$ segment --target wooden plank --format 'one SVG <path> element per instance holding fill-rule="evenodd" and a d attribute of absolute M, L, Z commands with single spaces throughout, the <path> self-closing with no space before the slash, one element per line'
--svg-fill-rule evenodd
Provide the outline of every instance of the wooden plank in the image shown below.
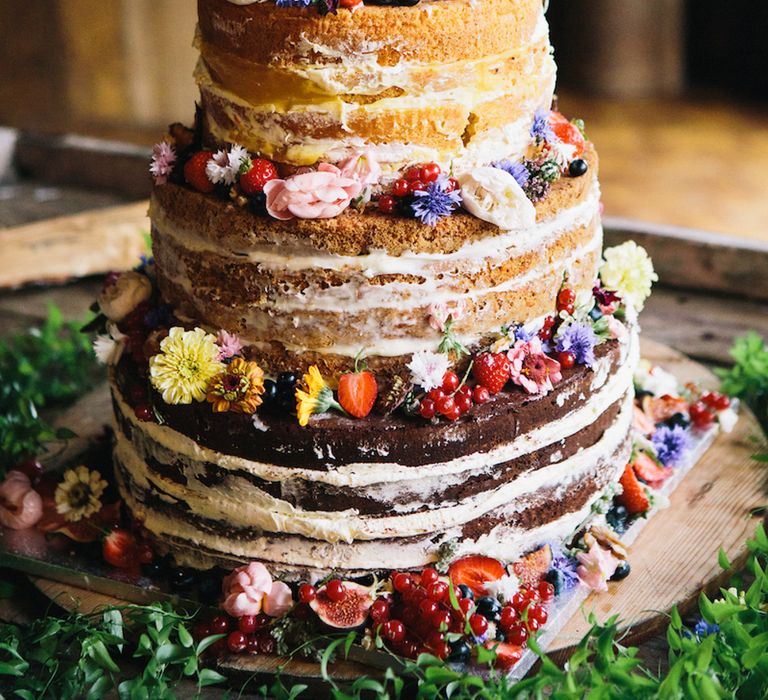
<path fill-rule="evenodd" d="M 768 242 L 703 231 L 654 224 L 628 219 L 607 217 L 604 222 L 606 246 L 615 245 L 631 238 L 646 249 L 653 260 L 661 284 L 665 286 L 738 295 L 759 300 L 768 300 Z"/>

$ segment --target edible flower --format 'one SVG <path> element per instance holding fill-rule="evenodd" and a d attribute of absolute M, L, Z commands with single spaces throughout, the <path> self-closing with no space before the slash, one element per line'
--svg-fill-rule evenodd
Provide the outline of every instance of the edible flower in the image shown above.
<path fill-rule="evenodd" d="M 449 178 L 441 173 L 436 179 L 428 184 L 424 190 L 420 190 L 413 193 L 414 197 L 411 208 L 415 216 L 425 225 L 435 226 L 440 219 L 450 215 L 462 202 L 461 191 L 451 189 Z"/>
<path fill-rule="evenodd" d="M 99 295 L 97 301 L 101 312 L 111 321 L 120 322 L 137 307 L 144 302 L 148 301 L 152 294 L 152 284 L 147 276 L 135 271 L 129 271 L 121 274 L 104 286 Z"/>
<path fill-rule="evenodd" d="M 220 348 L 216 343 L 216 337 L 199 328 L 189 331 L 177 326 L 170 329 L 169 334 L 160 344 L 160 352 L 150 358 L 149 364 L 151 385 L 161 394 L 164 401 L 169 404 L 188 404 L 193 401 L 203 401 L 206 397 L 209 381 L 225 367 L 219 359 Z"/>
<path fill-rule="evenodd" d="M 430 305 L 429 325 L 435 330 L 444 333 L 447 325 L 450 321 L 455 322 L 461 319 L 464 315 L 466 311 L 466 303 L 464 298 L 454 302 L 448 303 L 439 302 Z"/>
<path fill-rule="evenodd" d="M 504 170 L 491 166 L 477 168 L 471 171 L 461 174 L 457 178 L 461 186 L 462 196 L 462 203 L 465 209 L 478 218 L 493 224 L 504 230 L 516 230 L 532 227 L 536 220 L 535 208 L 513 175 Z"/>
<path fill-rule="evenodd" d="M 125 346 L 126 335 L 122 333 L 114 322 L 109 321 L 106 323 L 108 334 L 97 334 L 92 345 L 94 354 L 99 363 L 107 365 L 115 365 L 119 361 Z"/>
<path fill-rule="evenodd" d="M 539 337 L 534 337 L 527 341 L 518 340 L 507 354 L 510 364 L 510 377 L 513 382 L 531 394 L 547 393 L 553 389 L 553 385 L 562 379 L 559 362 L 545 355 Z"/>
<path fill-rule="evenodd" d="M 603 252 L 604 259 L 599 272 L 601 281 L 604 287 L 614 290 L 624 299 L 631 302 L 637 312 L 642 310 L 645 301 L 650 294 L 652 283 L 658 280 L 652 262 L 645 249 L 630 240 L 625 242 L 618 246 L 608 248 Z"/>
<path fill-rule="evenodd" d="M 534 117 L 530 132 L 531 137 L 538 143 L 542 141 L 552 141 L 555 137 L 549 122 L 550 114 L 550 110 L 546 109 L 539 109 L 534 113 Z"/>
<path fill-rule="evenodd" d="M 152 157 L 149 170 L 152 175 L 156 185 L 166 184 L 168 176 L 170 175 L 177 158 L 174 148 L 168 142 L 162 141 L 153 145 Z"/>
<path fill-rule="evenodd" d="M 501 161 L 493 162 L 491 165 L 510 174 L 514 178 L 521 188 L 525 188 L 530 178 L 530 173 L 525 164 L 521 162 L 517 163 L 509 160 L 503 160 Z"/>
<path fill-rule="evenodd" d="M 252 562 L 247 565 L 237 568 L 222 580 L 223 601 L 221 606 L 223 610 L 233 617 L 238 618 L 248 615 L 256 615 L 263 611 L 268 615 L 275 617 L 282 615 L 293 606 L 292 595 L 289 587 L 284 582 L 274 582 L 266 567 L 261 562 Z"/>
<path fill-rule="evenodd" d="M 356 181 L 363 187 L 375 184 L 379 181 L 382 171 L 378 161 L 373 153 L 369 148 L 355 153 L 343 161 L 338 166 L 342 177 Z"/>
<path fill-rule="evenodd" d="M 246 149 L 234 143 L 229 151 L 221 149 L 214 154 L 211 159 L 207 162 L 205 172 L 209 180 L 215 184 L 233 185 L 237 178 L 243 161 L 248 158 L 248 153 Z"/>
<path fill-rule="evenodd" d="M 35 525 L 41 518 L 43 514 L 42 498 L 38 492 L 33 489 L 29 477 L 21 471 L 10 470 L 0 485 L 0 525 L 12 529 L 23 529 Z"/>
<path fill-rule="evenodd" d="M 587 552 L 578 552 L 576 556 L 579 564 L 577 571 L 580 580 L 593 591 L 607 591 L 607 582 L 616 571 L 619 561 L 609 550 L 603 548 L 595 540 Z"/>
<path fill-rule="evenodd" d="M 351 200 L 361 192 L 362 186 L 358 181 L 344 176 L 339 168 L 327 163 L 321 163 L 317 170 L 294 175 L 286 179 L 273 179 L 266 183 L 263 190 L 266 197 L 266 207 L 269 214 L 275 219 L 288 220 L 295 218 L 310 219 L 333 218 L 349 206 Z"/>
<path fill-rule="evenodd" d="M 681 460 L 690 446 L 690 442 L 688 433 L 681 425 L 675 425 L 671 427 L 663 424 L 658 427 L 653 434 L 651 440 L 655 449 L 658 458 L 664 466 L 669 466 L 674 467 L 679 466 Z"/>
<path fill-rule="evenodd" d="M 236 357 L 217 375 L 212 378 L 209 383 L 206 397 L 214 412 L 224 412 L 231 411 L 251 415 L 262 402 L 261 396 L 264 392 L 264 372 L 256 362 L 246 360 L 240 357 Z"/>
<path fill-rule="evenodd" d="M 592 367 L 595 361 L 594 348 L 598 342 L 598 338 L 591 324 L 576 322 L 562 325 L 556 336 L 556 348 L 558 352 L 571 352 L 575 357 L 577 363 Z"/>
<path fill-rule="evenodd" d="M 434 353 L 427 350 L 422 350 L 413 354 L 410 362 L 406 365 L 411 373 L 411 379 L 412 383 L 423 388 L 425 391 L 429 391 L 442 385 L 444 375 L 448 370 L 450 366 L 450 362 L 448 356 L 443 353 Z"/>
<path fill-rule="evenodd" d="M 220 349 L 219 356 L 220 360 L 228 359 L 240 354 L 243 349 L 243 344 L 238 334 L 230 333 L 222 329 L 217 334 L 216 342 Z"/>
<path fill-rule="evenodd" d="M 67 521 L 76 522 L 95 514 L 100 511 L 102 506 L 101 497 L 108 484 L 97 470 L 89 470 L 84 464 L 66 471 L 62 480 L 58 485 L 54 495 L 57 513 L 64 516 Z"/>
<path fill-rule="evenodd" d="M 307 373 L 303 375 L 303 381 L 307 391 L 297 388 L 295 394 L 297 402 L 297 414 L 300 426 L 305 427 L 308 423 L 310 417 L 314 414 L 320 414 L 334 408 L 344 413 L 343 409 L 334 397 L 332 390 L 325 381 L 316 365 L 312 365 Z"/>

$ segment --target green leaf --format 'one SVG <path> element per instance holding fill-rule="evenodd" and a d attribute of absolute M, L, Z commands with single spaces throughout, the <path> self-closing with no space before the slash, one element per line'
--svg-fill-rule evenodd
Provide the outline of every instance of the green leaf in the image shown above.
<path fill-rule="evenodd" d="M 727 570 L 731 568 L 731 564 L 723 547 L 721 546 L 718 553 L 718 562 L 720 566 L 723 570 Z"/>
<path fill-rule="evenodd" d="M 221 683 L 227 680 L 226 676 L 212 669 L 205 668 L 200 671 L 199 676 L 199 684 L 202 686 L 208 686 Z"/>

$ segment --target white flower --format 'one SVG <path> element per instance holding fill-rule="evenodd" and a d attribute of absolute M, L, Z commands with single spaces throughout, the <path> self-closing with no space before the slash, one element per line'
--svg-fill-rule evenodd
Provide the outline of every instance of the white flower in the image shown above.
<path fill-rule="evenodd" d="M 427 350 L 423 350 L 413 354 L 410 362 L 407 366 L 411 372 L 411 379 L 413 383 L 420 386 L 426 391 L 442 386 L 443 378 L 449 367 L 450 363 L 447 355 L 440 353 L 433 353 Z"/>
<path fill-rule="evenodd" d="M 111 321 L 120 322 L 140 304 L 148 300 L 152 294 L 152 285 L 147 276 L 135 271 L 129 271 L 120 275 L 115 282 L 110 284 L 102 290 L 98 298 L 98 304 L 103 314 Z"/>
<path fill-rule="evenodd" d="M 675 376 L 658 366 L 651 365 L 647 360 L 641 360 L 635 371 L 634 378 L 634 383 L 640 390 L 649 392 L 658 397 L 666 395 L 675 396 L 679 395 L 678 386 L 678 382 Z"/>
<path fill-rule="evenodd" d="M 511 601 L 515 593 L 518 592 L 520 582 L 517 576 L 513 574 L 506 574 L 497 580 L 488 582 L 484 584 L 484 588 L 489 596 L 496 597 L 503 603 L 507 603 Z"/>
<path fill-rule="evenodd" d="M 548 153 L 549 157 L 556 161 L 562 170 L 566 169 L 571 161 L 574 160 L 576 153 L 576 146 L 564 142 L 559 139 L 555 139 L 548 142 Z"/>
<path fill-rule="evenodd" d="M 98 512 L 102 506 L 100 499 L 107 485 L 99 472 L 89 470 L 84 464 L 75 468 L 67 470 L 62 481 L 58 485 L 55 492 L 56 511 L 61 514 L 70 522 L 75 522 L 88 517 Z"/>
<path fill-rule="evenodd" d="M 216 184 L 221 183 L 228 185 L 232 185 L 237 178 L 243 160 L 249 156 L 247 150 L 236 144 L 228 151 L 222 149 L 216 152 L 206 165 L 206 174 L 210 181 Z"/>
<path fill-rule="evenodd" d="M 617 246 L 606 249 L 603 254 L 604 259 L 599 272 L 603 286 L 607 289 L 616 291 L 623 299 L 629 301 L 637 311 L 642 310 L 644 302 L 651 292 L 652 282 L 658 281 L 658 277 L 654 270 L 652 262 L 646 251 L 631 240 Z"/>
<path fill-rule="evenodd" d="M 177 157 L 173 147 L 165 141 L 161 141 L 153 146 L 153 153 L 150 166 L 150 172 L 153 176 L 155 184 L 160 185 L 165 184 L 169 175 L 170 175 Z"/>
<path fill-rule="evenodd" d="M 731 433 L 738 419 L 736 411 L 730 407 L 717 413 L 717 420 L 724 433 Z"/>
<path fill-rule="evenodd" d="M 465 209 L 478 218 L 496 225 L 503 230 L 517 230 L 534 226 L 536 221 L 536 212 L 535 208 L 513 176 L 505 171 L 495 167 L 481 167 L 459 175 L 457 179 L 461 185 L 462 203 Z"/>
<path fill-rule="evenodd" d="M 106 325 L 108 333 L 97 335 L 93 342 L 93 350 L 97 359 L 101 364 L 110 365 L 118 364 L 124 348 L 124 341 L 127 336 L 120 331 L 114 322 L 108 321 Z"/>

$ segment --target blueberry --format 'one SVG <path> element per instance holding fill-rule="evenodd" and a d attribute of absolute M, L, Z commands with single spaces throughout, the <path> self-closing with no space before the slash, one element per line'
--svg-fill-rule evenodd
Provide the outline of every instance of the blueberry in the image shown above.
<path fill-rule="evenodd" d="M 221 595 L 222 583 L 222 573 L 214 568 L 201 574 L 198 584 L 198 594 L 200 601 L 212 604 L 216 602 Z"/>
<path fill-rule="evenodd" d="M 414 6 L 419 3 L 420 0 L 397 0 L 397 5 L 400 6 Z"/>
<path fill-rule="evenodd" d="M 290 371 L 280 372 L 277 378 L 277 388 L 279 392 L 288 391 L 292 392 L 298 379 L 297 373 Z"/>
<path fill-rule="evenodd" d="M 600 309 L 596 304 L 589 313 L 590 318 L 594 321 L 598 321 L 604 315 Z"/>
<path fill-rule="evenodd" d="M 474 600 L 474 594 L 471 588 L 464 584 L 459 584 L 458 589 L 462 592 L 462 597 L 470 600 Z"/>
<path fill-rule="evenodd" d="M 587 172 L 588 168 L 588 163 L 583 159 L 579 159 L 572 160 L 569 166 L 569 172 L 570 176 L 574 177 L 578 177 L 582 176 Z"/>
<path fill-rule="evenodd" d="M 495 598 L 488 596 L 480 597 L 476 602 L 476 612 L 490 621 L 499 621 L 502 607 L 499 601 Z"/>
<path fill-rule="evenodd" d="M 629 562 L 625 560 L 619 561 L 619 563 L 615 571 L 610 580 L 615 581 L 622 580 L 628 576 L 631 570 Z"/>
<path fill-rule="evenodd" d="M 248 200 L 248 207 L 251 212 L 258 215 L 266 214 L 266 196 L 263 192 L 252 195 Z"/>
<path fill-rule="evenodd" d="M 680 426 L 684 428 L 688 427 L 690 424 L 690 422 L 683 413 L 676 413 L 672 416 L 663 422 L 670 427 Z"/>
<path fill-rule="evenodd" d="M 162 561 L 154 561 L 147 564 L 141 564 L 141 571 L 142 575 L 153 580 L 155 583 L 164 579 L 167 573 L 167 569 Z"/>
<path fill-rule="evenodd" d="M 197 581 L 197 573 L 192 569 L 184 567 L 180 567 L 171 571 L 169 578 L 169 583 L 172 590 L 181 591 L 189 590 Z"/>
<path fill-rule="evenodd" d="M 545 575 L 544 580 L 548 582 L 554 586 L 556 596 L 560 595 L 564 589 L 564 579 L 562 573 L 558 569 L 552 568 Z"/>
<path fill-rule="evenodd" d="M 623 505 L 617 504 L 612 507 L 606 514 L 606 521 L 614 530 L 618 534 L 623 534 L 627 528 L 627 523 L 628 513 L 626 509 Z"/>
<path fill-rule="evenodd" d="M 264 391 L 262 395 L 262 400 L 264 405 L 267 406 L 273 403 L 277 397 L 278 391 L 276 382 L 267 378 L 264 382 Z"/>
<path fill-rule="evenodd" d="M 496 635 L 495 636 L 495 640 L 501 642 L 506 642 L 506 634 L 502 631 L 500 627 L 497 627 Z"/>
<path fill-rule="evenodd" d="M 450 652 L 447 658 L 449 662 L 465 663 L 469 661 L 471 656 L 471 649 L 468 643 L 462 639 L 457 640 L 449 643 Z"/>

